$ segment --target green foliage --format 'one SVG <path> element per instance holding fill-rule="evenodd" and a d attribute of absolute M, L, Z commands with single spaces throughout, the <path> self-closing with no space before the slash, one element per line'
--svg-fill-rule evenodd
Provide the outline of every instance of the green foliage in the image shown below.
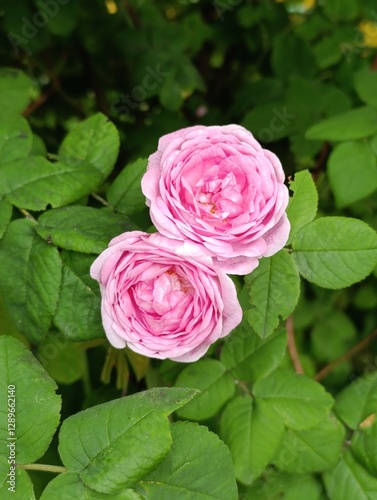
<path fill-rule="evenodd" d="M 0 107 L 4 117 L 11 117 L 19 115 L 27 106 L 33 95 L 34 84 L 32 79 L 27 76 L 23 71 L 8 67 L 2 67 L 0 71 Z"/>
<path fill-rule="evenodd" d="M 288 254 L 285 250 L 282 250 L 271 257 L 263 259 L 255 270 L 249 275 L 245 279 L 246 286 L 249 291 L 251 308 L 245 311 L 245 316 L 250 325 L 261 338 L 267 338 L 275 329 L 279 323 L 279 318 L 286 319 L 296 306 L 299 296 L 300 281 L 298 271 L 292 256 Z"/>
<path fill-rule="evenodd" d="M 280 368 L 264 378 L 258 380 L 254 386 L 253 395 L 262 402 L 261 404 L 266 405 L 275 411 L 287 427 L 294 430 L 300 430 L 307 429 L 314 426 L 321 421 L 325 417 L 332 405 L 333 401 L 331 395 L 326 393 L 321 385 L 308 378 L 296 374 L 290 370 Z"/>
<path fill-rule="evenodd" d="M 370 107 L 361 107 L 340 114 L 320 122 L 309 129 L 306 134 L 306 138 L 313 140 L 346 141 L 360 139 L 377 133 L 377 110 Z"/>
<path fill-rule="evenodd" d="M 221 417 L 220 435 L 228 445 L 232 453 L 236 478 L 245 484 L 252 484 L 270 462 L 276 453 L 284 433 L 284 425 L 279 415 L 269 406 L 254 400 L 251 395 L 235 397 L 226 407 Z"/>
<path fill-rule="evenodd" d="M 345 435 L 344 429 L 340 422 L 332 418 L 326 418 L 317 425 L 309 429 L 296 431 L 288 429 L 285 433 L 276 456 L 273 462 L 278 469 L 288 472 L 295 473 L 316 472 L 325 470 L 333 467 L 339 460 Z"/>
<path fill-rule="evenodd" d="M 136 490 L 144 499 L 168 500 L 174 497 L 179 498 L 209 498 L 225 500 L 237 500 L 237 487 L 234 478 L 233 465 L 229 451 L 222 441 L 214 434 L 210 432 L 205 428 L 193 423 L 177 422 L 171 426 L 173 444 L 170 452 L 154 471 L 149 474 L 137 485 Z"/>
<path fill-rule="evenodd" d="M 335 500 L 350 500 L 353 498 L 363 498 L 372 500 L 377 490 L 377 479 L 364 469 L 355 459 L 351 451 L 347 451 L 344 456 L 334 468 L 324 474 L 324 479 L 326 490 L 331 492 L 331 497 Z"/>
<path fill-rule="evenodd" d="M 25 159 L 15 160 L 2 165 L 1 169 L 3 180 L 0 190 L 0 196 L 6 199 L 17 207 L 37 211 L 44 210 L 49 204 L 53 207 L 60 207 L 71 203 L 88 194 L 101 183 L 102 175 L 90 164 L 68 165 L 60 162 L 52 163 L 39 156 L 31 156 Z"/>
<path fill-rule="evenodd" d="M 328 164 L 328 172 L 329 182 L 333 192 L 337 206 L 341 208 L 363 199 L 373 193 L 377 188 L 377 163 L 376 156 L 369 144 L 360 142 L 345 142 L 335 147 L 330 156 Z"/>
<path fill-rule="evenodd" d="M 107 197 L 110 203 L 123 214 L 132 215 L 141 211 L 145 206 L 145 199 L 141 191 L 141 179 L 145 172 L 147 163 L 145 159 L 139 159 L 125 168 L 114 181 L 109 188 L 107 192 Z"/>
<path fill-rule="evenodd" d="M 61 264 L 57 248 L 49 245 L 38 237 L 34 230 L 34 223 L 26 219 L 18 219 L 11 223 L 1 243 L 0 252 L 0 274 L 1 288 L 5 302 L 10 312 L 17 321 L 17 328 L 33 342 L 38 343 L 42 341 L 50 328 L 57 305 L 61 280 Z"/>
<path fill-rule="evenodd" d="M 195 395 L 196 390 L 178 389 L 173 390 L 163 389 L 156 389 L 151 392 L 141 393 L 122 400 L 115 400 L 79 413 L 66 419 L 59 434 L 59 452 L 65 466 L 71 470 L 79 472 L 80 479 L 90 488 L 103 493 L 116 493 L 134 484 L 155 468 L 168 453 L 172 444 L 172 439 L 167 415 L 190 399 Z"/>
<path fill-rule="evenodd" d="M 6 115 L 1 117 L 0 128 L 0 165 L 5 164 L 14 160 L 27 157 L 31 150 L 33 138 L 31 129 L 27 121 L 22 117 L 17 115 L 10 119 Z"/>
<path fill-rule="evenodd" d="M 71 206 L 49 211 L 45 213 L 39 218 L 36 230 L 41 237 L 64 249 L 84 253 L 99 253 L 107 247 L 109 240 L 131 228 L 132 226 L 126 217 L 120 214 L 114 213 L 106 208 L 98 209 L 87 207 L 73 205 Z"/>
<path fill-rule="evenodd" d="M 278 329 L 266 339 L 262 339 L 253 332 L 244 320 L 233 332 L 222 348 L 221 355 L 221 361 L 232 374 L 236 378 L 243 381 L 252 382 L 266 375 L 273 370 L 278 367 L 286 350 L 286 332 L 282 329 Z"/>
<path fill-rule="evenodd" d="M 356 429 L 367 417 L 374 414 L 377 401 L 377 395 L 376 391 L 377 383 L 377 373 L 372 373 L 358 379 L 347 386 L 337 396 L 334 409 L 338 416 L 343 420 L 346 425 L 352 429 Z"/>
<path fill-rule="evenodd" d="M 232 397 L 235 389 L 232 376 L 226 371 L 226 367 L 221 362 L 211 359 L 204 359 L 183 369 L 179 375 L 175 383 L 176 387 L 191 387 L 199 389 L 200 393 L 190 402 L 183 408 L 178 410 L 177 413 L 180 417 L 193 420 L 204 420 L 213 416 L 219 411 L 226 401 Z"/>
<path fill-rule="evenodd" d="M 274 1 L 231 0 L 164 2 L 112 1 L 2 0 L 0 26 L 0 497 L 50 500 L 76 498 L 134 500 L 153 499 L 328 500 L 375 499 L 377 495 L 377 351 L 375 342 L 377 323 L 377 137 L 376 6 L 374 0 Z M 287 214 L 292 228 L 285 248 L 271 257 L 261 259 L 257 268 L 246 277 L 233 277 L 243 311 L 243 321 L 226 337 L 215 343 L 201 360 L 189 364 L 149 359 L 130 350 L 110 348 L 101 322 L 101 297 L 98 283 L 89 276 L 90 265 L 111 239 L 128 230 L 154 231 L 140 186 L 150 154 L 156 151 L 160 136 L 191 125 L 223 125 L 231 123 L 243 124 L 261 144 L 280 157 L 290 194 Z M 14 414 L 16 437 L 16 494 L 9 490 L 9 437 Z M 15 406 L 8 406 L 8 387 L 15 386 Z"/>
<path fill-rule="evenodd" d="M 50 377 L 28 349 L 17 340 L 8 336 L 0 336 L 1 412 L 0 441 L 2 449 L 6 450 L 9 443 L 16 440 L 17 463 L 22 464 L 33 462 L 40 458 L 47 449 L 59 423 L 59 416 L 61 404 L 61 397 L 55 394 L 57 386 L 54 380 Z M 8 386 L 14 387 L 13 399 L 9 401 L 15 405 L 7 404 Z M 12 434 L 8 431 L 14 428 L 7 423 L 13 414 L 16 423 Z M 7 415 L 8 409 L 13 407 L 15 411 Z"/>
<path fill-rule="evenodd" d="M 362 221 L 343 217 L 327 217 L 317 219 L 301 229 L 294 239 L 292 245 L 300 274 L 308 280 L 322 287 L 335 289 L 345 287 L 361 280 L 371 273 L 377 262 L 377 233 Z"/>
<path fill-rule="evenodd" d="M 98 113 L 90 118 L 78 124 L 67 134 L 60 147 L 58 152 L 59 160 L 68 165 L 77 166 L 82 166 L 89 165 L 93 167 L 103 176 L 102 180 L 106 179 L 111 172 L 113 168 L 119 152 L 119 135 L 114 125 L 102 114 Z"/>
<path fill-rule="evenodd" d="M 289 181 L 289 187 L 293 194 L 289 201 L 287 212 L 291 227 L 288 243 L 291 243 L 293 238 L 301 228 L 313 220 L 316 216 L 318 203 L 318 194 L 314 182 L 308 170 L 296 173 L 294 180 Z"/>

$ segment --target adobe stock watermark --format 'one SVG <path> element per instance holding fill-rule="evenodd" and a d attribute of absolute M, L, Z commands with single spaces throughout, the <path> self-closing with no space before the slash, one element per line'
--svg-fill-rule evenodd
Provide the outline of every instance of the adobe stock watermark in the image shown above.
<path fill-rule="evenodd" d="M 273 141 L 276 137 L 276 135 L 284 131 L 284 130 L 298 115 L 293 114 L 288 111 L 287 106 L 283 106 L 281 110 L 274 108 L 272 110 L 272 116 L 269 122 L 268 127 L 263 128 L 257 132 L 256 136 L 258 140 L 264 143 L 268 143 Z"/>
<path fill-rule="evenodd" d="M 263 478 L 258 478 L 254 485 L 257 489 L 259 495 L 263 494 L 268 486 L 276 482 L 281 474 L 282 474 L 285 468 L 290 468 L 297 459 L 301 453 L 307 450 L 307 448 L 296 436 L 292 435 L 289 439 L 283 441 L 275 458 L 275 463 L 280 465 L 280 468 L 268 468 L 268 474 Z"/>
<path fill-rule="evenodd" d="M 43 366 L 47 365 L 49 361 L 51 361 L 58 356 L 60 351 L 66 347 L 69 343 L 68 338 L 59 332 L 50 333 L 46 341 L 39 349 L 37 354 L 37 358 Z"/>
<path fill-rule="evenodd" d="M 164 80 L 168 75 L 169 73 L 161 70 L 160 65 L 157 65 L 153 68 L 148 65 L 145 69 L 145 74 L 140 83 L 140 84 L 133 87 L 129 94 L 122 94 L 111 103 L 111 110 L 115 113 L 121 115 L 128 115 L 131 109 L 136 109 L 140 103 L 144 101 L 148 96 L 148 92 L 155 90 Z"/>
<path fill-rule="evenodd" d="M 47 25 L 50 19 L 54 18 L 59 13 L 61 5 L 66 5 L 72 0 L 40 0 L 40 6 L 41 10 L 36 11 L 30 19 L 25 16 L 21 17 L 22 24 L 21 33 L 8 32 L 7 36 L 12 46 L 13 50 L 17 53 L 19 52 L 20 48 L 27 52 L 26 44 L 32 39 L 38 34 L 39 30 Z"/>
<path fill-rule="evenodd" d="M 351 381 L 351 385 L 354 391 L 356 396 L 366 396 L 369 394 L 370 388 L 368 385 L 369 381 L 372 385 L 376 381 L 377 383 L 377 355 L 373 360 L 369 361 L 363 369 L 363 373 L 359 376 L 355 376 L 353 375 L 350 377 Z"/>
<path fill-rule="evenodd" d="M 349 62 L 352 55 L 359 54 L 369 46 L 369 41 L 377 37 L 377 12 L 373 10 L 368 13 L 372 19 L 369 19 L 367 22 L 363 23 L 363 28 L 358 27 L 354 27 L 355 35 L 352 42 L 342 42 L 340 45 L 340 49 L 342 53 L 346 58 L 347 62 Z"/>

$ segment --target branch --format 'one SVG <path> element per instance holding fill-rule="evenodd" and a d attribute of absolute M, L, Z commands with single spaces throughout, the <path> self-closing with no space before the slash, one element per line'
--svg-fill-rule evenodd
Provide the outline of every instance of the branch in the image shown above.
<path fill-rule="evenodd" d="M 347 352 L 330 363 L 317 373 L 314 378 L 316 381 L 320 381 L 326 377 L 330 374 L 332 370 L 342 363 L 349 360 L 354 356 L 366 348 L 377 336 L 377 329 L 376 329 L 364 339 L 347 351 Z"/>
<path fill-rule="evenodd" d="M 55 473 L 63 473 L 67 471 L 67 468 L 62 466 L 58 466 L 45 464 L 34 463 L 36 464 L 17 464 L 17 468 L 27 470 L 35 470 L 48 472 Z"/>
<path fill-rule="evenodd" d="M 21 208 L 18 208 L 18 209 L 27 219 L 32 221 L 33 222 L 37 224 L 38 223 L 36 219 L 25 209 Z"/>
<path fill-rule="evenodd" d="M 106 207 L 110 207 L 109 203 L 102 197 L 94 192 L 91 192 L 90 195 L 95 199 L 100 202 L 100 203 Z"/>
<path fill-rule="evenodd" d="M 31 114 L 37 109 L 54 93 L 55 89 L 52 87 L 50 87 L 43 93 L 34 101 L 30 104 L 22 114 L 25 118 Z"/>
<path fill-rule="evenodd" d="M 287 318 L 286 323 L 287 334 L 288 348 L 289 354 L 296 373 L 300 374 L 304 374 L 304 370 L 300 361 L 297 349 L 295 340 L 293 322 L 293 317 L 292 315 Z"/>

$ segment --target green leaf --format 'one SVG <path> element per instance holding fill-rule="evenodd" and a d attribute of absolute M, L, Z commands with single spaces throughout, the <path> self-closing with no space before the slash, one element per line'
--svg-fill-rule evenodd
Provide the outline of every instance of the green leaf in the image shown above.
<path fill-rule="evenodd" d="M 337 207 L 342 208 L 355 202 L 365 198 L 374 192 L 377 188 L 377 162 L 376 157 L 369 144 L 361 142 L 347 142 L 339 145 L 334 148 L 329 157 L 327 171 L 331 188 L 334 194 Z"/>
<path fill-rule="evenodd" d="M 2 181 L 0 188 L 0 196 L 5 197 L 12 203 L 18 207 L 38 211 L 45 210 L 49 204 L 53 207 L 59 207 L 73 202 L 95 189 L 102 181 L 102 175 L 92 165 L 85 163 L 78 165 L 66 165 L 60 162 L 52 163 L 40 156 L 34 156 L 9 162 L 0 166 Z"/>
<path fill-rule="evenodd" d="M 235 388 L 233 377 L 226 371 L 226 367 L 220 362 L 216 360 L 207 358 L 191 364 L 184 368 L 179 374 L 175 383 L 175 387 L 192 387 L 200 390 L 200 393 L 196 396 L 184 407 L 176 412 L 179 417 L 198 421 L 207 419 L 215 415 L 226 402 L 233 396 Z"/>
<path fill-rule="evenodd" d="M 316 216 L 318 204 L 318 195 L 316 187 L 312 177 L 308 169 L 295 174 L 294 180 L 289 181 L 289 189 L 293 192 L 293 196 L 289 199 L 289 203 L 287 209 L 287 215 L 291 224 L 291 228 L 289 238 L 287 244 L 291 243 L 293 238 L 301 228 L 313 220 Z"/>
<path fill-rule="evenodd" d="M 285 353 L 287 340 L 285 330 L 279 329 L 266 339 L 261 339 L 250 327 L 244 319 L 240 324 L 225 341 L 221 351 L 221 361 L 232 374 L 236 378 L 243 381 L 252 382 L 266 375 L 278 367 Z"/>
<path fill-rule="evenodd" d="M 72 269 L 72 270 L 88 288 L 100 296 L 100 293 L 97 281 L 90 277 L 90 268 L 97 256 L 96 254 L 88 254 L 80 253 L 75 251 L 61 250 L 60 255 L 63 262 L 65 264 Z"/>
<path fill-rule="evenodd" d="M 50 377 L 31 353 L 22 343 L 8 335 L 0 336 L 0 381 L 1 385 L 0 404 L 0 435 L 1 453 L 8 455 L 9 449 L 7 445 L 12 442 L 7 437 L 11 437 L 7 426 L 8 406 L 7 399 L 9 388 L 14 386 L 14 393 L 9 391 L 9 395 L 14 396 L 15 400 L 9 399 L 9 405 L 14 403 L 15 417 L 16 459 L 17 463 L 23 464 L 33 462 L 39 459 L 46 451 L 59 423 L 59 415 L 61 404 L 60 396 L 55 394 L 56 384 Z"/>
<path fill-rule="evenodd" d="M 116 207 L 116 209 L 125 214 L 131 215 L 139 212 L 146 207 L 145 198 L 141 190 L 141 180 L 145 172 L 146 172 L 147 160 L 143 159 L 139 159 L 134 162 L 126 166 L 109 188 L 107 192 L 107 197 L 110 204 Z"/>
<path fill-rule="evenodd" d="M 84 372 L 85 362 L 85 352 L 76 344 L 70 343 L 67 338 L 61 335 L 57 335 L 54 331 L 47 338 L 38 348 L 36 356 L 51 377 L 59 383 L 66 384 L 72 384 L 81 378 Z"/>
<path fill-rule="evenodd" d="M 33 484 L 28 474 L 25 470 L 20 469 L 16 469 L 15 476 L 15 487 L 10 481 L 10 477 L 7 477 L 5 483 L 0 488 L 0 495 L 2 500 L 12 500 L 16 497 L 29 500 L 35 500 L 35 497 Z M 9 473 L 9 464 L 7 468 L 7 473 Z M 0 486 L 2 481 L 0 477 Z"/>
<path fill-rule="evenodd" d="M 12 217 L 13 212 L 13 208 L 11 204 L 10 204 L 6 201 L 0 201 L 0 239 L 3 237 L 10 222 Z"/>
<path fill-rule="evenodd" d="M 296 431 L 288 429 L 283 438 L 279 449 L 273 461 L 274 465 L 279 469 L 288 472 L 298 473 L 315 472 L 319 472 L 335 466 L 339 460 L 345 434 L 343 425 L 333 417 L 328 417 L 316 426 L 306 430 Z"/>
<path fill-rule="evenodd" d="M 118 132 L 114 124 L 109 121 L 107 117 L 100 113 L 98 113 L 76 125 L 68 134 L 63 141 L 59 149 L 59 159 L 65 164 L 75 166 L 91 164 L 102 174 L 102 181 L 107 178 L 114 166 L 118 155 L 120 143 Z"/>
<path fill-rule="evenodd" d="M 158 467 L 140 481 L 135 489 L 147 500 L 170 500 L 174 499 L 191 500 L 237 500 L 237 489 L 231 457 L 229 450 L 216 434 L 209 432 L 207 428 L 194 423 L 184 422 L 173 423 L 171 429 L 173 440 L 173 444 L 170 452 Z"/>
<path fill-rule="evenodd" d="M 0 107 L 2 115 L 9 117 L 21 114 L 27 106 L 31 99 L 31 97 L 34 92 L 34 84 L 31 79 L 18 69 L 12 68 L 0 68 Z"/>
<path fill-rule="evenodd" d="M 284 433 L 284 427 L 280 417 L 270 406 L 261 402 L 255 403 L 250 395 L 237 397 L 230 401 L 221 415 L 220 428 L 220 436 L 229 447 L 232 453 L 235 473 L 237 479 L 246 484 L 251 484 L 260 475 L 276 453 Z"/>
<path fill-rule="evenodd" d="M 287 369 L 277 369 L 265 378 L 259 380 L 254 384 L 253 393 L 256 398 L 262 400 L 271 406 L 280 416 L 287 427 L 296 430 L 302 430 L 312 427 L 325 418 L 333 403 L 333 399 L 324 389 L 320 384 L 314 381 Z"/>
<path fill-rule="evenodd" d="M 54 499 L 65 500 L 77 499 L 94 500 L 142 500 L 142 497 L 132 489 L 125 489 L 117 493 L 111 495 L 100 493 L 91 489 L 83 483 L 77 473 L 69 471 L 58 476 L 48 483 L 39 500 L 50 500 Z"/>
<path fill-rule="evenodd" d="M 357 432 L 353 435 L 351 448 L 354 456 L 358 462 L 362 465 L 375 477 L 377 477 L 377 429 L 376 412 L 372 414 L 372 417 L 369 422 L 364 421 Z"/>
<path fill-rule="evenodd" d="M 103 493 L 116 493 L 132 485 L 157 466 L 170 450 L 172 442 L 167 415 L 188 401 L 196 394 L 196 390 L 172 388 L 158 388 L 108 402 L 75 414 L 64 421 L 59 436 L 59 452 L 63 462 L 70 470 L 79 471 L 80 479 L 89 487 Z"/>
<path fill-rule="evenodd" d="M 85 284 L 83 280 L 67 265 L 63 264 L 62 273 L 62 281 L 61 290 L 54 318 L 54 323 L 59 330 L 70 340 L 79 341 L 90 340 L 96 338 L 100 338 L 104 336 L 100 311 L 101 307 L 100 305 L 101 301 L 99 296 Z"/>
<path fill-rule="evenodd" d="M 98 209 L 76 205 L 54 210 L 50 210 L 40 216 L 36 230 L 41 237 L 51 242 L 57 246 L 65 249 L 83 253 L 92 253 L 97 254 L 103 251 L 107 247 L 110 240 L 114 237 L 132 228 L 131 224 L 125 215 L 113 213 L 107 208 Z"/>
<path fill-rule="evenodd" d="M 321 484 L 317 479 L 310 475 L 296 474 L 288 474 L 274 470 L 265 472 L 263 479 L 257 480 L 250 488 L 240 488 L 239 500 L 327 500 L 327 496 L 324 496 Z"/>
<path fill-rule="evenodd" d="M 362 421 L 372 414 L 376 413 L 377 405 L 377 372 L 374 372 L 361 377 L 354 381 L 337 394 L 335 403 L 334 410 L 339 417 L 346 425 L 352 429 L 356 429 Z"/>
<path fill-rule="evenodd" d="M 377 83 L 377 75 L 375 71 L 372 71 L 368 68 L 366 68 L 356 73 L 354 82 L 356 91 L 362 101 L 371 106 L 377 107 L 377 97 L 376 93 Z"/>
<path fill-rule="evenodd" d="M 300 279 L 296 265 L 291 255 L 286 250 L 282 250 L 272 257 L 261 259 L 257 268 L 250 274 L 245 277 L 246 285 L 249 291 L 251 309 L 245 311 L 245 316 L 250 325 L 261 338 L 265 338 L 272 334 L 272 333 L 279 324 L 280 318 L 286 319 L 296 306 L 299 297 L 300 287 Z"/>
<path fill-rule="evenodd" d="M 7 231 L 0 245 L 0 285 L 6 305 L 19 331 L 34 343 L 40 343 L 50 328 L 57 304 L 61 280 L 61 263 L 57 249 L 40 239 L 34 230 L 35 224 L 27 219 L 19 219 L 10 223 Z"/>
<path fill-rule="evenodd" d="M 41 156 L 46 157 L 48 153 L 45 145 L 43 141 L 38 135 L 34 134 L 32 136 L 32 145 L 31 149 L 29 153 L 30 156 Z"/>
<path fill-rule="evenodd" d="M 0 122 L 0 162 L 1 164 L 26 157 L 29 153 L 32 147 L 33 137 L 31 130 L 27 121 L 23 117 L 15 116 L 10 118 L 6 115 L 1 115 Z"/>
<path fill-rule="evenodd" d="M 347 451 L 343 459 L 340 460 L 336 467 L 324 473 L 324 481 L 327 493 L 331 500 L 375 500 L 377 489 L 377 478 L 369 474 L 355 459 L 350 451 Z"/>
<path fill-rule="evenodd" d="M 306 133 L 306 138 L 312 140 L 344 141 L 360 139 L 372 135 L 377 132 L 377 110 L 370 107 L 360 107 L 345 112 L 321 121 L 310 127 Z"/>
<path fill-rule="evenodd" d="M 346 287 L 363 279 L 372 271 L 377 262 L 377 233 L 365 223 L 359 220 L 343 217 L 324 217 L 314 221 L 302 228 L 293 240 L 292 246 L 300 274 L 309 281 L 325 288 L 336 289 Z"/>

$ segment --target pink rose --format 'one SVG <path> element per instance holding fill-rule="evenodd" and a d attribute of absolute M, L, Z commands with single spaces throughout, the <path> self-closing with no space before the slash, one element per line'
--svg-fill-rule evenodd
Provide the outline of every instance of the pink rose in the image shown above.
<path fill-rule="evenodd" d="M 142 190 L 146 197 L 153 223 L 163 235 L 179 240 L 191 240 L 201 245 L 205 253 L 214 257 L 216 264 L 226 272 L 234 274 L 248 274 L 258 265 L 258 258 L 271 256 L 282 248 L 288 239 L 290 225 L 285 212 L 288 202 L 288 190 L 284 183 L 284 173 L 279 159 L 271 152 L 262 148 L 250 132 L 238 125 L 222 126 L 197 126 L 186 128 L 164 136 L 159 141 L 158 150 L 149 157 L 148 169 L 142 180 Z"/>
<path fill-rule="evenodd" d="M 171 240 L 157 233 L 149 234 L 138 231 L 125 233 L 113 239 L 106 250 L 100 254 L 91 267 L 91 276 L 100 283 L 102 298 L 102 318 L 105 331 L 109 341 L 114 347 L 121 348 L 127 346 L 134 351 L 146 356 L 161 359 L 170 358 L 176 361 L 191 362 L 203 356 L 211 344 L 230 333 L 241 321 L 242 313 L 233 282 L 222 270 L 214 269 L 211 257 L 203 255 L 202 248 L 190 242 Z"/>

